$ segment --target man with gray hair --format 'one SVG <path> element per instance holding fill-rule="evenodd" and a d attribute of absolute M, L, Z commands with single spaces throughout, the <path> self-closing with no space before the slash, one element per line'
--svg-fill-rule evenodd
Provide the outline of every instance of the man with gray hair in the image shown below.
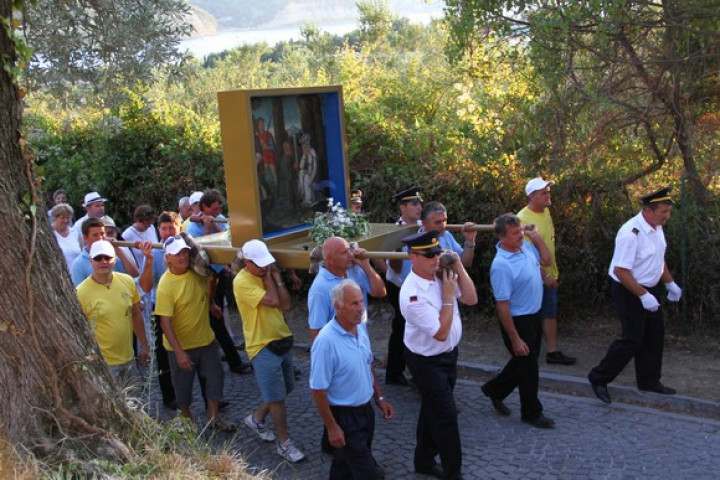
<path fill-rule="evenodd" d="M 192 212 L 192 208 L 190 202 L 190 196 L 184 196 L 179 199 L 178 204 L 178 212 L 180 216 L 182 222 L 190 216 Z"/>
<path fill-rule="evenodd" d="M 491 401 L 493 406 L 500 415 L 507 416 L 511 413 L 503 401 L 515 388 L 519 389 L 522 421 L 537 428 L 554 428 L 554 421 L 544 416 L 542 405 L 538 398 L 539 377 L 538 358 L 542 333 L 542 319 L 539 313 L 543 298 L 542 267 L 547 267 L 551 261 L 550 254 L 541 237 L 533 225 L 523 225 L 516 215 L 509 213 L 495 219 L 495 231 L 499 237 L 496 256 L 491 265 L 490 278 L 501 328 L 501 333 L 506 347 L 512 356 L 500 373 L 481 387 L 482 391 Z"/>
<path fill-rule="evenodd" d="M 473 264 L 475 243 L 477 232 L 468 228 L 476 225 L 472 222 L 465 222 L 463 225 L 462 234 L 464 238 L 464 242 L 463 247 L 458 243 L 451 232 L 446 229 L 448 220 L 447 209 L 442 203 L 435 201 L 431 201 L 424 205 L 421 213 L 422 231 L 437 231 L 439 244 L 442 249 L 452 251 L 458 254 L 464 267 L 468 268 Z"/>
<path fill-rule="evenodd" d="M 350 478 L 379 479 L 384 478 L 384 473 L 373 456 L 371 448 L 374 431 L 375 413 L 370 401 L 374 399 L 376 405 L 381 411 L 384 419 L 388 420 L 394 416 L 394 408 L 383 396 L 373 368 L 373 354 L 366 325 L 363 321 L 365 308 L 362 289 L 353 280 L 345 279 L 334 285 L 331 295 L 335 313 L 331 321 L 324 326 L 316 337 L 311 350 L 311 370 L 309 382 L 312 396 L 327 430 L 330 444 L 335 448 L 329 478 Z"/>

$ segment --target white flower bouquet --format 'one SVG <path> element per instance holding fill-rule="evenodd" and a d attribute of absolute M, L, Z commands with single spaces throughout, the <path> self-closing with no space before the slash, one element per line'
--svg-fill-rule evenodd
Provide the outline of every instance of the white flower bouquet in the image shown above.
<path fill-rule="evenodd" d="M 368 236 L 370 232 L 370 225 L 368 220 L 364 214 L 358 214 L 346 211 L 338 201 L 336 204 L 331 196 L 328 200 L 328 208 L 326 212 L 316 212 L 315 217 L 312 219 L 313 225 L 309 232 L 309 236 L 316 244 L 320 245 L 328 238 L 334 236 L 342 237 L 347 240 Z"/>

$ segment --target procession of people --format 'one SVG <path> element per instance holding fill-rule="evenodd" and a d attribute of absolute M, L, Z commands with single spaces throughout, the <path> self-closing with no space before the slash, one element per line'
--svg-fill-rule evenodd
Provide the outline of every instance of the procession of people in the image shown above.
<path fill-rule="evenodd" d="M 61 200 L 49 213 L 58 243 L 100 350 L 119 385 L 141 383 L 151 356 L 155 370 L 146 382 L 158 378 L 164 404 L 190 418 L 196 376 L 206 405 L 207 425 L 220 432 L 234 432 L 239 425 L 223 416 L 225 374 L 221 359 L 221 351 L 231 374 L 254 373 L 262 400 L 239 423 L 265 442 L 275 442 L 277 454 L 288 463 L 302 462 L 310 453 L 301 451 L 290 438 L 294 418 L 288 418 L 285 399 L 297 386 L 292 352 L 293 334 L 282 312 L 292 308 L 291 296 L 277 261 L 262 238 L 247 241 L 239 252 L 242 268 L 235 273 L 226 265 L 194 265 L 194 256 L 205 252 L 193 239 L 227 229 L 223 195 L 212 189 L 179 198 L 180 214 L 168 211 L 156 216 L 153 206 L 138 205 L 133 222 L 121 236 L 137 243 L 130 249 L 116 245 L 117 225 L 105 212 L 106 197 L 90 191 L 83 200 L 87 215 L 71 226 L 73 209 Z M 318 412 L 318 441 L 322 451 L 333 456 L 329 478 L 387 478 L 385 471 L 372 454 L 376 410 L 384 421 L 391 421 L 396 410 L 383 393 L 371 344 L 373 331 L 368 326 L 368 297 L 388 298 L 394 310 L 384 384 L 417 389 L 420 400 L 412 465 L 416 473 L 447 479 L 462 478 L 462 445 L 454 394 L 463 329 L 463 306 L 478 303 L 478 292 L 467 270 L 474 263 L 477 230 L 472 222 L 463 223 L 459 236 L 447 229 L 448 211 L 440 201 L 424 202 L 419 187 L 403 188 L 393 198 L 401 212 L 397 225 L 418 225 L 418 231 L 403 238 L 398 250 L 407 252 L 407 259 L 373 263 L 364 256 L 365 250 L 340 237 L 329 237 L 322 245 L 322 265 L 309 286 L 307 326 L 311 341 L 308 387 Z M 500 373 L 479 389 L 500 416 L 512 415 L 504 400 L 516 387 L 519 391 L 522 423 L 545 430 L 557 427 L 538 399 L 540 349 L 545 338 L 547 364 L 572 365 L 578 360 L 560 351 L 557 328 L 557 292 L 559 281 L 554 229 L 550 214 L 552 181 L 533 177 L 524 188 L 529 203 L 516 214 L 501 214 L 493 223 L 498 239 L 494 258 L 488 269 L 501 337 L 511 357 Z M 642 197 L 642 210 L 619 229 L 609 270 L 612 298 L 622 325 L 622 337 L 611 344 L 605 357 L 587 374 L 592 392 L 604 403 L 612 402 L 607 386 L 634 359 L 638 389 L 668 395 L 676 392 L 661 382 L 664 335 L 661 281 L 673 303 L 683 296 L 664 259 L 667 245 L 663 231 L 674 204 L 668 187 Z M 241 318 L 247 362 L 242 359 L 225 321 L 229 306 L 236 304 Z M 350 203 L 362 209 L 362 193 L 354 190 Z M 160 241 L 163 250 L 152 249 Z"/>

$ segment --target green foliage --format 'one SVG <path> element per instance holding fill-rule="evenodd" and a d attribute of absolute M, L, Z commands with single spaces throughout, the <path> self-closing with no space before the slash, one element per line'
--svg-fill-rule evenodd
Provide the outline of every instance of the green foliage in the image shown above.
<path fill-rule="evenodd" d="M 60 99 L 33 93 L 27 130 L 47 177 L 45 191 L 64 186 L 77 203 L 85 192 L 96 189 L 111 198 L 109 213 L 127 223 L 136 204 L 148 202 L 159 208 L 174 208 L 177 198 L 193 190 L 223 185 L 215 92 L 235 88 L 295 87 L 334 84 L 343 85 L 351 187 L 363 189 L 366 217 L 375 222 L 393 221 L 398 215 L 390 195 L 412 185 L 419 185 L 426 200 L 441 200 L 448 209 L 451 223 L 490 223 L 501 213 L 518 211 L 525 205 L 524 186 L 529 178 L 540 175 L 554 180 L 552 213 L 556 225 L 558 262 L 561 270 L 560 320 L 590 315 L 609 307 L 607 269 L 618 227 L 638 211 L 637 197 L 658 185 L 672 185 L 678 193 L 686 165 L 678 155 L 668 155 L 662 167 L 630 183 L 624 182 L 632 173 L 656 163 L 647 131 L 620 113 L 613 102 L 599 96 L 589 98 L 571 86 L 562 63 L 570 57 L 561 55 L 554 59 L 537 46 L 501 36 L 501 29 L 486 36 L 453 64 L 446 57 L 451 32 L 438 22 L 423 27 L 395 18 L 393 28 L 371 40 L 357 31 L 342 37 L 331 36 L 309 26 L 304 29 L 306 41 L 243 46 L 208 58 L 204 65 L 190 60 L 180 71 L 166 68 L 156 70 L 155 82 L 145 90 L 125 90 L 120 107 L 106 110 L 84 92 L 73 90 Z M 691 202 L 688 193 L 667 228 L 669 266 L 686 292 L 687 317 L 698 325 L 719 327 L 720 303 L 713 272 L 720 270 L 717 253 L 718 215 L 716 196 L 705 206 Z M 712 193 L 719 190 L 720 124 L 714 108 L 705 106 L 695 122 L 693 143 L 699 176 Z M 494 306 L 487 276 L 497 241 L 492 234 L 479 234 L 471 273 L 480 294 L 480 308 L 491 314 Z M 559 20 L 547 15 L 543 21 L 560 29 Z M 586 56 L 575 60 L 588 67 L 594 65 Z M 709 252 L 700 260 L 689 254 L 696 251 Z M 585 13 L 580 6 L 568 13 L 577 16 Z"/>
<path fill-rule="evenodd" d="M 29 78 L 35 86 L 43 86 L 59 92 L 67 91 L 74 84 L 90 85 L 94 88 L 103 91 L 107 101 L 117 87 L 134 87 L 136 82 L 151 79 L 153 70 L 156 66 L 179 61 L 182 57 L 178 50 L 179 40 L 191 32 L 192 28 L 186 21 L 190 10 L 185 0 L 100 0 L 92 2 L 69 2 L 58 0 L 37 0 L 27 7 L 25 15 L 27 43 L 35 49 L 36 54 L 29 66 Z"/>
<path fill-rule="evenodd" d="M 45 168 L 45 190 L 50 192 L 57 188 L 66 188 L 72 203 L 77 206 L 88 191 L 97 190 L 110 199 L 107 212 L 121 225 L 131 223 L 133 210 L 138 204 L 148 203 L 159 209 L 176 209 L 177 199 L 194 191 L 212 187 L 224 190 L 224 179 L 217 124 L 208 124 L 192 111 L 179 105 L 171 105 L 164 102 L 152 103 L 138 95 L 128 92 L 128 100 L 114 111 L 85 109 L 81 115 L 67 117 L 60 122 L 52 118 L 51 114 L 37 109 L 30 112 L 26 119 L 30 133 L 29 137 L 37 154 L 37 163 Z"/>
<path fill-rule="evenodd" d="M 451 27 L 451 55 L 457 62 L 473 57 L 475 50 L 481 47 L 484 38 L 495 33 L 525 45 L 549 99 L 558 113 L 575 126 L 582 125 L 577 136 L 565 133 L 556 141 L 561 149 L 575 142 L 587 145 L 589 140 L 602 148 L 624 143 L 629 131 L 645 162 L 626 166 L 625 174 L 619 179 L 621 184 L 628 185 L 667 167 L 676 152 L 680 154 L 693 197 L 701 203 L 707 194 L 707 185 L 699 175 L 698 161 L 693 152 L 694 126 L 699 114 L 706 111 L 708 96 L 717 98 L 708 85 L 717 82 L 720 59 L 720 11 L 715 3 L 705 0 L 656 2 L 644 1 L 615 1 L 569 2 L 497 0 L 448 0 L 447 18 Z M 590 138 L 586 132 L 593 123 L 597 124 Z"/>
<path fill-rule="evenodd" d="M 4 52 L 0 58 L 0 62 L 3 70 L 8 73 L 13 83 L 19 84 L 24 71 L 32 55 L 33 50 L 26 43 L 24 38 L 17 31 L 20 25 L 19 19 L 0 16 L 0 35 L 5 35 L 10 38 L 13 45 L 14 54 L 12 57 Z M 22 4 L 18 1 L 18 5 L 13 7 L 16 10 L 21 10 Z"/>

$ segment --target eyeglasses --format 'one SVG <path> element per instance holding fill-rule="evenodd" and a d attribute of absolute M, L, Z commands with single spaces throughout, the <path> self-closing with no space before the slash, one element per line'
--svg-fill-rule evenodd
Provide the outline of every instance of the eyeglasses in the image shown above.
<path fill-rule="evenodd" d="M 105 255 L 96 255 L 98 256 L 92 258 L 92 260 L 99 263 L 102 262 L 107 262 L 111 261 L 113 257 L 112 257 Z"/>

